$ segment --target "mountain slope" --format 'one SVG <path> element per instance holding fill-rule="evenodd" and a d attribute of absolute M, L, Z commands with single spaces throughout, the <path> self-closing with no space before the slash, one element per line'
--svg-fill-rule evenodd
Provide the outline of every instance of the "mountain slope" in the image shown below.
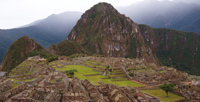
<path fill-rule="evenodd" d="M 200 36 L 196 34 L 192 33 L 188 33 L 186 32 L 160 28 L 154 29 L 148 26 L 144 25 L 138 25 L 129 18 L 122 15 L 109 4 L 105 3 L 99 3 L 84 13 L 81 18 L 74 27 L 64 42 L 69 43 L 75 42 L 76 44 L 81 46 L 80 49 L 84 48 L 84 53 L 99 55 L 119 57 L 140 58 L 145 60 L 148 62 L 152 62 L 163 65 L 170 66 L 177 68 L 177 69 L 185 71 L 191 74 L 195 74 L 200 75 L 199 67 L 198 63 L 200 62 L 199 57 L 200 57 L 198 48 L 200 47 Z M 54 47 L 57 52 L 66 46 L 70 46 L 63 43 L 62 47 Z M 69 49 L 65 49 L 64 52 L 68 52 Z M 76 49 L 73 51 L 77 53 Z"/>
<path fill-rule="evenodd" d="M 16 66 L 22 62 L 26 59 L 27 59 L 27 57 L 39 55 L 42 57 L 47 58 L 48 61 L 51 61 L 53 59 L 57 59 L 57 55 L 54 55 L 46 51 L 46 49 L 45 49 L 40 45 L 36 43 L 32 38 L 31 40 L 28 36 L 24 36 L 18 39 L 13 43 L 12 44 L 9 48 L 4 57 L 2 62 L 0 71 L 5 71 L 10 72 L 12 68 L 13 69 Z"/>
<path fill-rule="evenodd" d="M 9 71 L 24 60 L 26 60 L 24 59 L 28 57 L 25 55 L 32 51 L 37 50 L 45 50 L 42 46 L 37 44 L 38 43 L 33 42 L 35 41 L 26 36 L 25 36 L 21 38 L 20 38 L 13 43 L 9 48 L 7 52 L 4 57 L 3 61 L 2 62 L 2 69 L 0 69 L 2 71 Z"/>
<path fill-rule="evenodd" d="M 200 75 L 199 67 L 200 67 L 199 62 L 200 64 L 200 49 L 199 51 L 200 45 L 200 36 L 197 34 L 193 33 L 189 33 L 181 31 L 177 31 L 169 29 L 161 28 L 154 29 L 148 26 L 144 25 L 139 25 L 143 35 L 146 38 L 145 43 L 149 45 L 158 58 L 161 63 L 166 66 L 171 66 L 175 67 L 175 68 L 186 72 L 190 74 L 193 74 Z"/>
<path fill-rule="evenodd" d="M 84 52 L 93 55 L 93 54 L 98 55 L 111 56 L 116 57 L 120 57 L 141 58 L 147 61 L 148 62 L 153 62 L 159 64 L 159 61 L 158 61 L 156 56 L 155 55 L 151 50 L 149 46 L 144 43 L 144 39 L 141 35 L 141 32 L 138 25 L 135 23 L 129 18 L 125 17 L 125 16 L 120 14 L 112 5 L 105 3 L 100 3 L 96 5 L 95 5 L 84 13 L 79 20 L 70 33 L 66 39 L 67 43 L 72 41 L 76 42 L 81 45 L 84 49 Z M 62 47 L 58 49 L 62 51 Z"/>
<path fill-rule="evenodd" d="M 52 44 L 56 44 L 61 41 L 65 39 L 68 36 L 65 34 L 68 34 L 76 23 L 76 22 L 80 17 L 82 13 L 80 12 L 66 12 L 56 15 L 52 15 L 48 17 L 45 19 L 40 20 L 30 24 L 31 25 L 26 25 L 22 27 L 13 29 L 4 30 L 0 30 L 0 63 L 2 60 L 4 55 L 9 47 L 14 41 L 23 36 L 28 36 L 33 39 L 39 44 L 40 44 L 44 47 L 47 48 Z"/>

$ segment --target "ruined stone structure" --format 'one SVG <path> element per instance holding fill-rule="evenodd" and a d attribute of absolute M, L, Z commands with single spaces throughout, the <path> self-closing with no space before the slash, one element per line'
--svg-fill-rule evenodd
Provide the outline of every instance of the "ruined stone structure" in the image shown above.
<path fill-rule="evenodd" d="M 187 99 L 196 101 L 197 102 L 200 100 L 200 86 L 198 85 L 193 85 L 189 84 L 189 85 L 176 84 L 176 90 L 173 91 L 174 93 L 187 98 Z"/>
<path fill-rule="evenodd" d="M 63 97 L 62 101 L 65 102 L 77 101 L 80 102 L 86 102 L 87 100 L 84 94 L 86 93 L 80 92 L 66 92 L 63 96 Z"/>
<path fill-rule="evenodd" d="M 191 100 L 200 100 L 200 95 L 198 90 L 200 89 L 198 81 L 193 81 L 196 84 L 182 85 L 183 82 L 187 83 L 192 81 L 188 79 L 188 74 L 180 71 L 178 71 L 173 68 L 169 68 L 165 67 L 161 68 L 156 68 L 156 66 L 152 64 L 155 68 L 155 70 L 149 68 L 149 66 L 140 60 L 134 59 L 136 60 L 122 58 L 118 58 L 90 57 L 83 57 L 79 58 L 75 58 L 65 61 L 60 61 L 60 64 L 67 65 L 71 63 L 72 65 L 79 64 L 87 66 L 88 64 L 83 63 L 86 61 L 89 62 L 95 60 L 91 65 L 91 68 L 98 71 L 101 69 L 102 73 L 94 74 L 87 74 L 83 76 L 89 76 L 98 75 L 102 74 L 108 77 L 104 78 L 109 78 L 113 81 L 119 81 L 128 80 L 137 81 L 146 85 L 142 87 L 136 87 L 132 88 L 131 86 L 123 87 L 118 86 L 111 84 L 104 84 L 103 82 L 99 82 L 100 85 L 94 85 L 88 79 L 81 80 L 76 77 L 72 79 L 68 79 L 64 72 L 57 71 L 49 66 L 42 68 L 38 71 L 31 75 L 15 76 L 9 77 L 20 81 L 13 83 L 14 84 L 19 86 L 12 88 L 12 82 L 11 80 L 6 80 L 6 78 L 2 79 L 2 82 L 0 82 L 0 102 L 5 101 L 9 99 L 13 102 L 36 102 L 40 101 L 45 102 L 88 102 L 86 101 L 95 102 L 160 102 L 160 100 L 155 97 L 142 92 L 139 90 L 145 90 L 158 89 L 160 84 L 172 82 L 176 85 L 177 90 L 173 92 L 184 97 Z M 134 77 L 128 75 L 133 72 L 127 70 L 132 69 L 133 68 L 142 72 L 134 73 Z M 99 63 L 102 63 L 101 66 L 98 67 Z M 145 72 L 146 70 L 150 70 L 149 72 Z M 30 81 L 26 79 L 34 79 Z M 104 67 L 108 65 L 110 67 Z M 5 85 L 8 86 L 10 87 L 5 87 Z"/>
<path fill-rule="evenodd" d="M 165 72 L 161 73 L 157 72 L 153 73 L 144 73 L 136 74 L 134 78 L 134 80 L 136 80 L 140 82 L 149 86 L 158 85 L 166 83 L 174 83 L 176 84 L 181 82 L 179 81 L 191 81 L 188 79 L 188 75 L 187 73 L 175 70 L 173 69 L 175 68 L 168 68 L 170 69 Z"/>
<path fill-rule="evenodd" d="M 94 86 L 91 82 L 86 79 L 83 81 L 83 86 L 85 87 L 88 92 L 89 90 L 89 95 L 91 99 L 92 97 L 92 101 L 97 102 L 105 102 L 105 101 L 102 94 L 100 94 L 96 86 Z"/>
<path fill-rule="evenodd" d="M 51 75 L 49 76 L 44 79 L 44 86 L 53 86 L 51 85 L 58 87 L 58 91 L 59 90 L 65 91 L 69 89 L 68 88 L 69 81 L 66 75 L 60 74 L 63 76 Z M 62 79 L 62 81 L 58 82 L 49 82 L 55 78 L 57 77 Z"/>
<path fill-rule="evenodd" d="M 12 81 L 11 80 L 7 80 L 1 83 L 0 84 L 0 94 L 8 90 L 9 89 L 11 89 L 12 85 Z"/>
<path fill-rule="evenodd" d="M 9 98 L 10 98 L 15 95 L 21 92 L 26 89 L 27 85 L 28 84 L 23 84 L 21 85 L 16 87 L 10 90 L 0 94 L 0 101 L 2 101 L 2 102 Z"/>

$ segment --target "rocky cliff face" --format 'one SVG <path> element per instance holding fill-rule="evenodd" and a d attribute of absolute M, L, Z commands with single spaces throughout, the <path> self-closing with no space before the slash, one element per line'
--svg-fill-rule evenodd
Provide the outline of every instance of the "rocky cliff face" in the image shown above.
<path fill-rule="evenodd" d="M 87 52 L 91 54 L 98 54 L 106 56 L 121 57 L 140 58 L 145 60 L 148 62 L 153 62 L 158 64 L 159 62 L 157 58 L 153 52 L 152 51 L 149 45 L 145 44 L 145 41 L 140 29 L 140 27 L 129 18 L 124 15 L 120 14 L 112 5 L 105 3 L 99 3 L 91 8 L 82 15 L 81 18 L 74 27 L 66 39 L 66 41 L 74 41 L 81 45 L 86 51 Z"/>
<path fill-rule="evenodd" d="M 8 72 L 17 65 L 24 61 L 27 57 L 27 54 L 32 51 L 37 50 L 45 50 L 41 45 L 37 44 L 34 40 L 29 38 L 30 37 L 24 36 L 20 38 L 13 43 L 9 48 L 4 57 L 2 62 L 2 66 L 0 70 L 3 71 L 8 71 Z"/>

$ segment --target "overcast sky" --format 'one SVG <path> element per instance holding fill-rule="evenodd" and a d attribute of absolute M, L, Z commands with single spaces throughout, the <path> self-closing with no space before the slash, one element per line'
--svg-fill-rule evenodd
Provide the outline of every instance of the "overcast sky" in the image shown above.
<path fill-rule="evenodd" d="M 28 24 L 34 21 L 45 18 L 52 14 L 57 14 L 68 11 L 79 11 L 84 12 L 94 5 L 100 2 L 107 2 L 111 4 L 115 7 L 124 6 L 128 6 L 134 3 L 139 2 L 144 0 L 103 0 L 105 1 L 99 0 L 0 0 L 0 29 L 8 29 L 17 27 Z M 159 0 L 157 1 L 161 1 L 163 0 Z M 188 0 L 186 1 L 190 1 L 192 0 Z M 172 1 L 174 0 L 169 0 Z"/>
<path fill-rule="evenodd" d="M 79 11 L 83 12 L 85 11 L 94 5 L 100 2 L 106 2 L 111 3 L 114 7 L 123 6 L 127 6 L 131 4 L 143 0 L 103 0 L 105 1 L 97 0 L 0 0 L 0 29 L 6 29 L 13 28 L 28 24 L 36 20 L 45 18 L 50 15 L 53 14 L 58 14 L 67 11 Z"/>

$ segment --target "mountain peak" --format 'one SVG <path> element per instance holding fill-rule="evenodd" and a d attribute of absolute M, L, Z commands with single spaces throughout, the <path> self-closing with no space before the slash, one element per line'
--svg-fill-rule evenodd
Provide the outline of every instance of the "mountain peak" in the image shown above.
<path fill-rule="evenodd" d="M 92 7 L 91 9 L 95 9 L 97 11 L 101 11 L 110 10 L 115 12 L 117 10 L 110 4 L 105 2 L 101 2 L 97 4 Z"/>
<path fill-rule="evenodd" d="M 149 47 L 149 46 L 144 45 L 144 39 L 141 34 L 141 32 L 138 25 L 135 23 L 129 18 L 124 15 L 120 14 L 113 6 L 107 3 L 98 3 L 85 12 L 71 31 L 66 40 L 69 41 L 74 41 L 81 45 L 85 50 L 91 54 L 98 54 L 106 56 L 119 57 L 124 57 L 139 58 L 144 59 L 148 62 L 157 62 L 157 58 L 152 53 Z M 143 50 L 145 49 L 149 49 L 147 51 Z"/>
<path fill-rule="evenodd" d="M 30 52 L 34 51 L 35 50 L 42 50 L 46 51 L 45 50 L 42 46 L 38 44 L 32 39 L 31 40 L 28 36 L 24 36 L 18 39 L 14 42 L 12 44 L 9 48 L 4 57 L 2 63 L 1 69 L 0 69 L 1 71 L 5 71 L 10 72 L 12 68 L 13 68 L 20 63 L 24 61 L 27 57 L 26 55 Z"/>

